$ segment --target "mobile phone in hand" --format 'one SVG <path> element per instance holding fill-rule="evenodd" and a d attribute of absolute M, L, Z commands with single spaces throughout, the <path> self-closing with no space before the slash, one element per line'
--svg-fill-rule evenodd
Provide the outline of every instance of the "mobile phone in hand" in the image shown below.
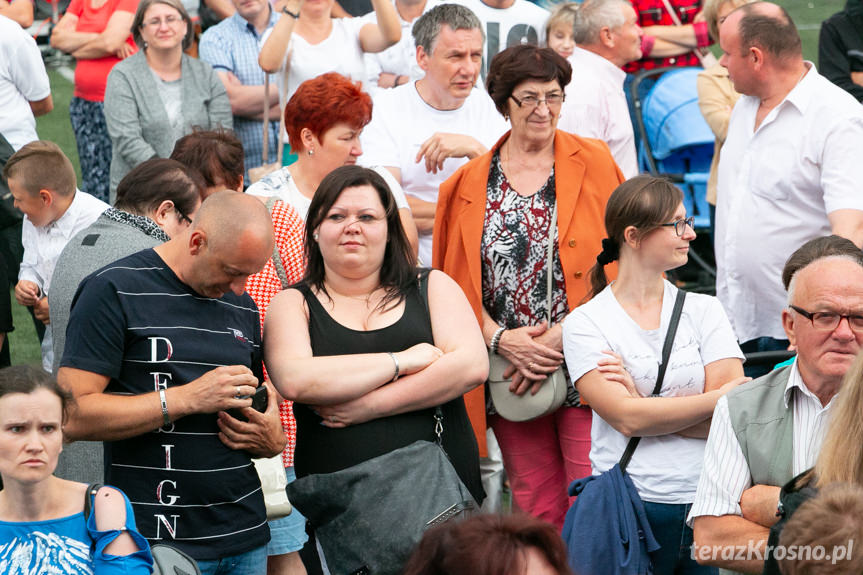
<path fill-rule="evenodd" d="M 243 396 L 243 398 L 252 397 L 252 403 L 251 407 L 255 410 L 262 413 L 268 408 L 268 398 L 266 386 L 265 384 L 261 384 L 251 396 Z M 237 419 L 243 421 L 247 421 L 247 419 L 238 408 L 232 408 L 227 410 L 228 414 Z"/>

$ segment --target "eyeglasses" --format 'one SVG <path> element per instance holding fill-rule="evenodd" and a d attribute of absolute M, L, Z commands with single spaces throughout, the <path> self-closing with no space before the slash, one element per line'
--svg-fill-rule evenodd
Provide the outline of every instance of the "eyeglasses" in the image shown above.
<path fill-rule="evenodd" d="M 185 222 L 189 225 L 193 224 L 192 223 L 192 219 L 175 206 L 174 205 L 174 210 L 178 216 L 178 220 L 179 219 L 181 223 Z"/>
<path fill-rule="evenodd" d="M 544 99 L 541 99 L 534 95 L 527 95 L 519 99 L 513 95 L 509 97 L 520 107 L 526 107 L 530 109 L 536 109 L 540 104 L 545 103 L 547 107 L 560 106 L 565 99 L 565 94 L 557 92 L 546 94 Z"/>
<path fill-rule="evenodd" d="M 668 223 L 661 224 L 662 227 L 668 227 L 673 226 L 676 233 L 678 237 L 682 237 L 686 230 L 686 225 L 690 228 L 694 229 L 694 216 L 689 216 L 691 217 L 679 219 L 672 222 Z"/>
<path fill-rule="evenodd" d="M 150 20 L 143 23 L 143 26 L 158 29 L 163 23 L 169 25 L 167 26 L 172 26 L 183 20 L 181 17 L 172 15 L 170 16 L 166 16 L 164 19 L 154 18 Z"/>
<path fill-rule="evenodd" d="M 789 305 L 789 307 L 804 317 L 811 321 L 814 327 L 819 330 L 828 331 L 833 331 L 838 327 L 842 319 L 847 319 L 851 330 L 857 332 L 863 332 L 863 315 L 851 314 L 840 314 L 833 312 L 809 312 L 795 305 Z"/>

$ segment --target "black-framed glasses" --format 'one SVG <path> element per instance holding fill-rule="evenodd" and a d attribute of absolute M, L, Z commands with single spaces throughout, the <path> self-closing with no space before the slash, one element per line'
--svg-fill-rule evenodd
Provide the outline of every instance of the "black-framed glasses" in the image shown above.
<path fill-rule="evenodd" d="M 840 314 L 833 312 L 811 312 L 794 305 L 788 307 L 812 322 L 813 325 L 816 329 L 826 331 L 833 331 L 838 327 L 842 319 L 847 319 L 850 328 L 856 332 L 863 332 L 863 315 L 853 314 Z"/>
<path fill-rule="evenodd" d="M 185 222 L 189 225 L 191 225 L 193 220 L 178 208 L 177 208 L 175 204 L 174 209 L 177 214 L 179 218 L 180 222 Z"/>
<path fill-rule="evenodd" d="M 687 218 L 682 218 L 668 223 L 664 223 L 660 225 L 663 227 L 669 227 L 673 226 L 674 230 L 678 237 L 682 237 L 686 230 L 686 225 L 694 230 L 694 216 L 691 216 Z"/>
<path fill-rule="evenodd" d="M 532 109 L 537 108 L 541 103 L 545 103 L 547 107 L 558 106 L 565 100 L 565 94 L 561 92 L 546 93 L 544 99 L 541 99 L 535 95 L 527 95 L 521 98 L 511 95 L 510 97 L 520 108 L 525 107 Z"/>

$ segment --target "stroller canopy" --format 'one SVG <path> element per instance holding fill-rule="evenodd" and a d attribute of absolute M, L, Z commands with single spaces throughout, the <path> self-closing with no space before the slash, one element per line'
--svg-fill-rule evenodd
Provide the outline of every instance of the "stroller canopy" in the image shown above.
<path fill-rule="evenodd" d="M 700 112 L 696 87 L 696 78 L 701 68 L 683 68 L 667 72 L 660 78 L 643 102 L 642 111 L 646 134 L 655 160 L 664 160 L 681 148 L 709 144 L 711 152 L 715 137 Z"/>

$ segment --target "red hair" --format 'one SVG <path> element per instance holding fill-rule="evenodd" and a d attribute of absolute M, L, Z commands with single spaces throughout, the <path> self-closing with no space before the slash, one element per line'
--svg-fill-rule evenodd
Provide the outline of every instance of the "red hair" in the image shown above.
<path fill-rule="evenodd" d="M 320 139 L 327 130 L 340 123 L 344 123 L 356 129 L 362 129 L 371 120 L 372 102 L 371 97 L 361 89 L 361 83 L 352 81 L 341 74 L 331 72 L 320 75 L 301 84 L 286 105 L 284 113 L 286 129 L 292 151 L 299 154 L 304 148 L 300 134 L 303 129 L 309 129 L 316 138 Z"/>

